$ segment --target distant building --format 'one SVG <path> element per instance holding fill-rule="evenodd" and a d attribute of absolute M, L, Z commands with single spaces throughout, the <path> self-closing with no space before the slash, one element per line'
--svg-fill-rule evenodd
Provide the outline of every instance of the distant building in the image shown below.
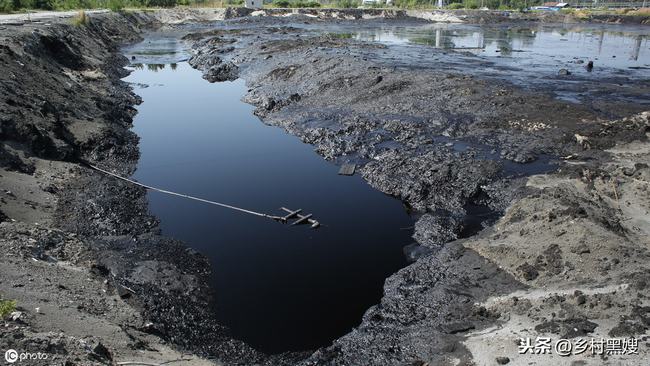
<path fill-rule="evenodd" d="M 541 6 L 545 7 L 554 8 L 564 8 L 569 6 L 569 4 L 564 2 L 546 2 Z"/>
<path fill-rule="evenodd" d="M 257 9 L 261 9 L 263 6 L 263 0 L 245 0 L 245 7 L 248 8 Z"/>
<path fill-rule="evenodd" d="M 568 8 L 569 4 L 568 3 L 560 2 L 547 2 L 540 6 L 536 6 L 529 8 L 532 10 L 553 11 L 558 11 L 561 9 Z"/>

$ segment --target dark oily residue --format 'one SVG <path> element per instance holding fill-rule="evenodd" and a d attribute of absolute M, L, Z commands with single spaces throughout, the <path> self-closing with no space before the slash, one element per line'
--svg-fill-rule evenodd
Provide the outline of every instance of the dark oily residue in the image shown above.
<path fill-rule="evenodd" d="M 148 98 L 144 88 L 140 93 L 144 99 L 136 129 L 141 137 L 142 159 L 136 177 L 151 183 L 218 200 L 225 196 L 242 205 L 276 211 L 279 200 L 282 205 L 305 208 L 319 216 L 327 228 L 318 232 L 289 231 L 272 223 L 251 223 L 251 219 L 181 202 L 170 205 L 168 198 L 149 195 L 152 210 L 161 220 L 164 233 L 183 239 L 212 258 L 217 315 L 240 338 L 267 352 L 306 349 L 326 344 L 358 323 L 359 316 L 380 297 L 383 279 L 405 264 L 401 251 L 410 241 L 408 236 L 412 221 L 397 202 L 369 189 L 360 179 L 336 176 L 337 167 L 322 161 L 304 145 L 276 130 L 261 132 L 265 127 L 250 115 L 253 110 L 238 101 L 246 91 L 242 82 L 210 85 L 201 80 L 187 66 L 177 50 L 167 54 L 146 48 L 156 43 L 169 50 L 168 40 L 135 46 L 128 54 L 134 64 L 149 63 L 129 79 L 140 84 L 163 85 Z M 503 178 L 514 178 L 554 170 L 552 154 L 516 152 L 495 148 L 499 143 L 432 134 L 426 144 L 435 145 L 436 156 L 463 158 L 466 170 L 470 160 L 483 161 L 486 171 Z M 493 32 L 487 27 L 485 33 L 497 36 L 492 41 L 479 31 L 486 45 L 498 45 L 496 53 L 522 56 L 514 65 L 496 60 L 477 58 L 473 55 L 434 53 L 434 60 L 445 66 L 476 65 L 481 65 L 486 72 L 512 81 L 537 79 L 533 72 L 519 62 L 542 59 L 547 56 L 512 49 L 508 39 L 498 38 L 513 33 L 511 29 Z M 460 238 L 474 234 L 498 217 L 495 209 L 503 208 L 476 196 L 459 208 L 450 206 L 437 214 L 454 216 L 450 226 Z M 398 34 L 419 33 L 421 29 L 405 28 L 396 32 L 398 41 L 381 51 L 372 50 L 376 62 L 415 67 L 433 44 L 416 39 L 403 42 Z M 450 25 L 448 29 L 434 29 L 433 47 L 439 47 L 436 40 L 446 38 L 443 48 L 465 48 L 464 27 Z M 405 149 L 393 133 L 376 129 L 371 134 L 381 141 L 373 146 L 375 155 Z M 311 116 L 300 110 L 305 126 L 312 128 L 337 128 L 338 121 L 329 122 L 325 109 L 320 109 Z M 351 162 L 363 165 L 372 160 L 365 154 L 350 150 L 349 154 L 328 156 L 339 165 Z M 254 44 L 236 43 L 225 37 L 217 38 L 218 44 L 227 43 L 217 53 L 227 53 Z M 240 125 L 217 126 L 211 116 L 250 122 L 242 131 Z M 169 106 L 169 112 L 147 117 L 147 100 L 155 110 L 161 105 Z M 374 41 L 387 30 L 376 27 L 371 38 L 356 32 L 357 39 Z M 283 126 L 309 143 L 315 143 L 312 137 L 289 126 Z M 169 174 L 168 163 L 181 168 L 184 174 Z M 269 40 L 287 38 L 286 32 L 281 35 L 265 34 Z M 198 125 L 177 125 L 189 116 Z M 373 181 L 375 187 L 385 191 L 387 182 Z M 424 154 L 417 159 L 426 159 L 426 150 L 419 147 L 412 151 Z M 448 116 L 452 124 L 463 123 L 460 117 Z M 362 58 L 367 48 L 349 52 Z M 318 33 L 308 26 L 301 31 L 306 35 Z M 553 64 L 539 72 L 550 74 L 557 64 Z M 251 139 L 257 132 L 272 139 Z M 194 102 L 191 110 L 171 116 Z M 254 94 L 248 94 L 249 101 L 259 106 Z M 177 147 L 170 151 L 167 139 L 172 139 Z M 351 136 L 343 136 L 353 147 L 356 142 Z M 210 58 L 194 63 L 200 69 Z M 369 170 L 364 177 L 370 179 L 377 174 Z M 232 28 L 223 32 L 235 34 L 241 32 Z M 419 66 L 434 68 L 434 61 Z M 172 61 L 174 69 L 164 66 Z M 548 46 L 543 36 L 542 48 Z M 406 253 L 414 252 L 411 245 Z"/>
<path fill-rule="evenodd" d="M 625 88 L 603 94 L 594 91 L 609 84 L 611 88 L 637 84 L 641 85 L 650 78 L 650 31 L 644 26 L 620 25 L 560 25 L 525 24 L 492 24 L 480 25 L 458 24 L 430 24 L 415 26 L 338 27 L 333 34 L 367 42 L 375 42 L 388 45 L 387 51 L 379 56 L 391 64 L 416 64 L 421 67 L 450 69 L 483 77 L 491 77 L 510 81 L 525 88 L 546 89 L 561 99 L 574 102 L 589 102 L 593 99 L 612 98 L 630 103 L 648 104 L 644 94 Z M 569 70 L 570 76 L 559 75 L 561 69 Z M 444 51 L 432 53 L 426 49 L 432 48 Z M 589 61 L 593 62 L 594 68 L 587 68 Z M 591 85 L 598 83 L 598 89 Z"/>
<path fill-rule="evenodd" d="M 331 339 L 344 334 L 357 324 L 364 311 L 379 300 L 384 279 L 405 264 L 401 248 L 411 242 L 410 231 L 401 229 L 412 226 L 412 220 L 398 201 L 372 189 L 358 176 L 348 177 L 337 175 L 338 167 L 323 160 L 308 146 L 277 128 L 265 126 L 252 113 L 252 107 L 238 100 L 246 91 L 243 81 L 209 84 L 184 62 L 173 67 L 139 68 L 126 80 L 152 86 L 136 90 L 144 101 L 135 120 L 134 130 L 140 137 L 141 159 L 134 177 L 148 184 L 274 214 L 282 214 L 278 207 L 302 208 L 320 221 L 324 226 L 316 231 L 304 227 L 290 227 L 260 218 L 155 193 L 149 193 L 150 210 L 161 220 L 163 234 L 181 239 L 210 258 L 212 263 L 216 315 L 235 335 L 265 352 L 308 349 L 327 344 Z"/>

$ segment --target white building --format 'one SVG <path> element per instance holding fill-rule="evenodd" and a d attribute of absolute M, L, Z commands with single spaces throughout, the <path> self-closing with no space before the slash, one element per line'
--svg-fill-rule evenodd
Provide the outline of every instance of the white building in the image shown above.
<path fill-rule="evenodd" d="M 248 8 L 257 9 L 261 9 L 263 6 L 263 0 L 245 0 L 245 7 Z"/>

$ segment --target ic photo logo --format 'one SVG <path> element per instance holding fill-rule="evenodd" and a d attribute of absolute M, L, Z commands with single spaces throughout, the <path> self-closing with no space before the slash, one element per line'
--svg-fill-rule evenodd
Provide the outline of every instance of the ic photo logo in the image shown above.
<path fill-rule="evenodd" d="M 17 361 L 19 357 L 18 352 L 12 349 L 10 349 L 5 352 L 5 360 L 9 363 L 13 363 Z"/>
<path fill-rule="evenodd" d="M 5 352 L 5 361 L 11 364 L 18 361 L 31 360 L 46 360 L 49 356 L 45 353 L 32 353 L 26 352 L 18 353 L 15 349 L 10 349 Z"/>

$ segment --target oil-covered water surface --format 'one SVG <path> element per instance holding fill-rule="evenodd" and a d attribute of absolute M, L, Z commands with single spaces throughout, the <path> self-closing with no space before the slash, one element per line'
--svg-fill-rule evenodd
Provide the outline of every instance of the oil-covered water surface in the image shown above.
<path fill-rule="evenodd" d="M 597 73 L 613 69 L 650 70 L 650 29 L 644 26 L 580 25 L 529 25 L 475 25 L 453 24 L 435 24 L 426 26 L 406 27 L 380 27 L 355 30 L 350 36 L 363 41 L 374 41 L 390 44 L 419 44 L 442 49 L 469 52 L 489 58 L 500 58 L 498 62 L 542 69 L 551 66 L 566 65 L 570 66 L 579 65 L 574 71 L 587 72 L 584 63 L 589 60 L 594 61 L 595 68 L 591 71 Z"/>
<path fill-rule="evenodd" d="M 627 25 L 525 24 L 438 24 L 401 26 L 373 25 L 351 27 L 344 25 L 324 31 L 335 33 L 338 37 L 351 38 L 367 42 L 378 42 L 387 46 L 387 50 L 372 56 L 391 65 L 400 65 L 459 72 L 486 78 L 495 78 L 512 82 L 522 87 L 538 91 L 545 91 L 562 99 L 578 103 L 589 103 L 595 99 L 610 101 L 614 100 L 648 105 L 647 86 L 650 82 L 650 28 L 643 25 Z M 586 67 L 591 60 L 593 68 Z"/>
<path fill-rule="evenodd" d="M 209 257 L 213 269 L 212 283 L 215 295 L 215 312 L 222 323 L 231 328 L 235 336 L 266 352 L 309 349 L 328 344 L 333 339 L 346 333 L 359 322 L 365 310 L 378 302 L 381 296 L 384 279 L 406 264 L 402 248 L 410 243 L 413 222 L 399 201 L 372 189 L 358 176 L 337 176 L 338 167 L 322 159 L 312 148 L 278 128 L 265 125 L 252 114 L 253 107 L 239 100 L 247 92 L 243 81 L 210 84 L 185 62 L 169 65 L 158 63 L 137 67 L 126 80 L 133 83 L 136 91 L 143 99 L 134 122 L 134 130 L 140 137 L 141 156 L 135 178 L 150 185 L 273 214 L 281 214 L 279 207 L 300 208 L 316 217 L 324 226 L 316 231 L 306 226 L 287 226 L 266 219 L 155 192 L 148 194 L 151 212 L 160 219 L 163 234 L 186 241 L 192 247 Z"/>

